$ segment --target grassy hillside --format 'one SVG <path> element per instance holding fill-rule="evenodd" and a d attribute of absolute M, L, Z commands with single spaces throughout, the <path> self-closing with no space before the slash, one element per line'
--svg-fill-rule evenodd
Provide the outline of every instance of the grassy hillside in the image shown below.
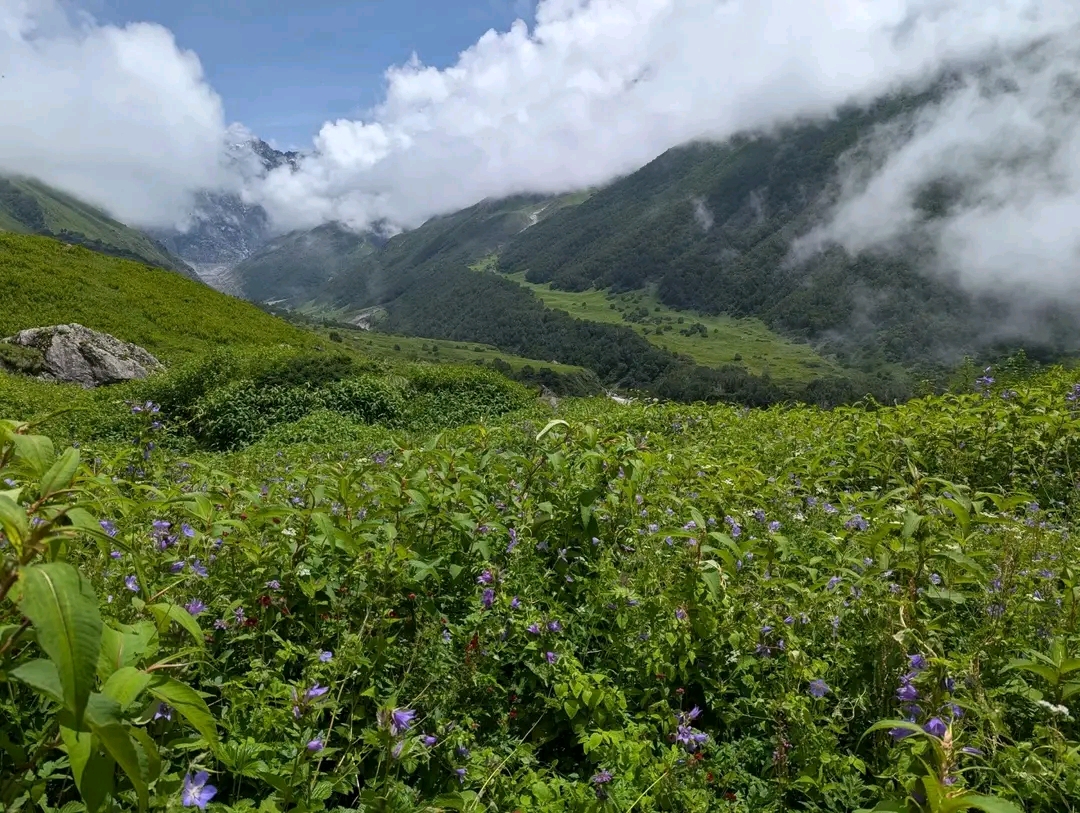
<path fill-rule="evenodd" d="M 267 314 L 250 303 L 224 295 L 180 275 L 39 236 L 0 234 L 0 337 L 26 328 L 75 322 L 140 345 L 167 362 L 182 360 L 221 346 L 249 345 L 310 347 L 316 337 Z"/>
<path fill-rule="evenodd" d="M 563 310 L 580 319 L 629 326 L 655 346 L 691 357 L 699 364 L 712 367 L 735 364 L 744 366 L 756 375 L 766 374 L 781 381 L 808 381 L 826 374 L 843 375 L 841 367 L 817 354 L 811 346 L 787 340 L 770 330 L 759 319 L 704 315 L 667 308 L 652 292 L 638 291 L 615 294 L 607 290 L 567 291 L 555 289 L 549 284 L 528 283 L 523 272 L 509 277 L 533 291 L 547 307 Z"/>
<path fill-rule="evenodd" d="M 116 221 L 100 210 L 35 180 L 0 177 L 0 230 L 53 236 L 65 242 L 82 245 L 99 252 L 135 260 L 195 277 L 192 270 L 182 261 L 168 252 L 164 246 L 141 232 Z"/>

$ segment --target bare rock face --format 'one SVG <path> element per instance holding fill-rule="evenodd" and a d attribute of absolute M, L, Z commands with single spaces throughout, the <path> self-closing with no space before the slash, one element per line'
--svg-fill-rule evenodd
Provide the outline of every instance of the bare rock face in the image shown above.
<path fill-rule="evenodd" d="M 40 362 L 32 366 L 41 379 L 77 383 L 87 388 L 144 378 L 163 366 L 154 356 L 139 346 L 124 342 L 108 334 L 95 331 L 78 324 L 69 324 L 28 329 L 0 341 L 40 355 Z M 5 353 L 0 351 L 0 365 L 4 360 Z M 25 368 L 19 371 L 32 372 Z"/>

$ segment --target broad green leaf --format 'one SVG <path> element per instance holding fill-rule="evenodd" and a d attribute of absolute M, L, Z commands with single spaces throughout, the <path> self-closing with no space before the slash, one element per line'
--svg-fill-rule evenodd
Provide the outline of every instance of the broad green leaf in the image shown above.
<path fill-rule="evenodd" d="M 169 603 L 157 603 L 159 604 L 148 605 L 148 609 L 152 612 L 157 620 L 159 632 L 164 632 L 170 619 L 175 622 L 189 633 L 198 647 L 205 647 L 205 639 L 204 634 L 194 617 L 182 606 Z"/>
<path fill-rule="evenodd" d="M 113 791 L 115 768 L 115 760 L 109 755 L 99 754 L 92 732 L 75 730 L 62 726 L 60 732 L 75 781 L 88 813 L 95 813 Z"/>
<path fill-rule="evenodd" d="M 216 744 L 218 736 L 214 719 L 202 697 L 190 687 L 172 678 L 162 675 L 155 675 L 149 685 L 149 690 L 156 698 L 169 704 L 175 709 L 211 744 Z"/>
<path fill-rule="evenodd" d="M 136 700 L 146 687 L 150 680 L 150 675 L 143 671 L 131 666 L 127 666 L 119 669 L 110 676 L 102 688 L 103 693 L 118 702 L 122 709 L 126 709 Z"/>
<path fill-rule="evenodd" d="M 102 641 L 96 668 L 99 679 L 104 682 L 119 668 L 136 665 L 139 661 L 156 653 L 158 634 L 155 625 L 147 620 L 135 625 L 122 625 L 118 630 L 110 625 L 104 625 L 102 632 Z"/>
<path fill-rule="evenodd" d="M 78 468 L 80 460 L 79 450 L 70 448 L 59 457 L 42 477 L 40 485 L 40 493 L 42 497 L 46 497 L 68 488 L 71 483 Z"/>
<path fill-rule="evenodd" d="M 63 688 L 56 665 L 50 660 L 42 659 L 36 659 L 21 664 L 8 672 L 9 676 L 29 685 L 58 703 L 63 703 Z"/>
<path fill-rule="evenodd" d="M 15 460 L 22 461 L 37 478 L 45 474 L 55 459 L 55 451 L 52 441 L 46 436 L 37 435 L 15 434 L 9 438 L 15 449 Z"/>
<path fill-rule="evenodd" d="M 129 731 L 140 753 L 140 761 L 144 766 L 145 772 L 148 782 L 153 782 L 159 777 L 161 769 L 161 761 L 159 752 L 156 745 L 144 728 L 131 726 Z"/>
<path fill-rule="evenodd" d="M 116 724 L 101 726 L 93 726 L 94 734 L 102 743 L 106 750 L 129 778 L 138 795 L 140 810 L 146 810 L 148 803 L 148 767 L 140 757 L 139 750 L 129 731 L 127 726 Z"/>
<path fill-rule="evenodd" d="M 972 793 L 967 793 L 962 796 L 946 800 L 940 809 L 941 813 L 952 813 L 956 811 L 975 809 L 985 811 L 985 813 L 1023 813 L 1022 809 L 1011 802 L 995 797 Z"/>
<path fill-rule="evenodd" d="M 81 720 L 93 684 L 102 634 L 102 624 L 95 595 L 89 581 L 82 579 L 73 567 L 64 563 L 47 563 L 26 568 L 20 572 L 18 606 L 34 625 L 40 645 L 56 665 L 64 692 L 64 702 L 75 715 L 76 727 Z"/>

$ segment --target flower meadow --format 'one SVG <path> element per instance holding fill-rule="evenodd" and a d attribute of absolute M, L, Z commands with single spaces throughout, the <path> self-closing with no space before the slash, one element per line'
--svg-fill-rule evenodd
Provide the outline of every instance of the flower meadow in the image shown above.
<path fill-rule="evenodd" d="M 5 810 L 414 811 L 1070 811 L 1080 809 L 1080 639 L 1075 531 L 1080 483 L 1080 394 L 1065 371 L 1003 387 L 987 372 L 975 393 L 926 398 L 888 409 L 869 403 L 830 411 L 572 401 L 482 425 L 249 448 L 226 453 L 174 448 L 168 410 L 143 401 L 125 407 L 139 434 L 135 443 L 70 446 L 47 438 L 48 424 L 0 423 L 0 804 Z"/>

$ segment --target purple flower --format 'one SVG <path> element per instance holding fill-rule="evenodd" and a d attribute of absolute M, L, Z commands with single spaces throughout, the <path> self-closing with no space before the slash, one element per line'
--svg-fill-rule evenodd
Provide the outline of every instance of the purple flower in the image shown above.
<path fill-rule="evenodd" d="M 701 715 L 702 711 L 699 706 L 695 705 L 687 712 L 685 712 L 685 719 L 689 721 L 693 721 L 697 719 Z"/>
<path fill-rule="evenodd" d="M 932 573 L 929 577 L 929 581 L 936 586 L 941 584 L 942 580 L 941 576 L 936 573 Z"/>
<path fill-rule="evenodd" d="M 983 752 L 979 749 L 975 747 L 969 746 L 965 746 L 960 749 L 963 754 L 974 756 L 982 756 Z"/>
<path fill-rule="evenodd" d="M 153 716 L 153 720 L 164 719 L 172 721 L 172 708 L 164 703 L 158 703 L 155 712 Z"/>
<path fill-rule="evenodd" d="M 278 580 L 274 579 L 269 581 L 265 585 L 267 589 L 276 591 L 281 589 L 281 585 Z"/>
<path fill-rule="evenodd" d="M 391 755 L 394 760 L 398 760 L 402 754 L 405 744 L 405 740 L 399 740 L 393 747 L 391 751 Z"/>
<path fill-rule="evenodd" d="M 124 582 L 127 589 L 133 592 L 138 592 L 140 588 L 139 587 L 137 579 L 134 575 L 130 575 L 125 578 Z"/>
<path fill-rule="evenodd" d="M 678 620 L 684 620 L 688 617 L 685 608 L 680 607 L 675 610 L 675 615 Z"/>
<path fill-rule="evenodd" d="M 189 807 L 195 806 L 203 810 L 216 793 L 216 787 L 207 784 L 209 774 L 205 771 L 198 771 L 193 778 L 190 774 L 185 775 L 181 791 L 182 806 Z"/>
<path fill-rule="evenodd" d="M 329 687 L 320 686 L 317 682 L 305 693 L 305 697 L 309 700 L 315 699 L 324 695 L 329 691 Z"/>
<path fill-rule="evenodd" d="M 752 513 L 753 518 L 759 522 L 764 523 L 766 519 L 766 515 L 763 509 L 755 509 Z"/>
<path fill-rule="evenodd" d="M 508 530 L 509 542 L 506 549 L 506 553 L 508 554 L 513 551 L 519 542 L 517 532 L 515 529 L 511 528 Z"/>
<path fill-rule="evenodd" d="M 181 532 L 185 537 L 192 538 L 195 536 L 195 532 L 189 524 L 183 523 L 181 526 Z"/>
<path fill-rule="evenodd" d="M 925 657 L 920 654 L 914 654 L 908 656 L 910 667 L 915 672 L 919 672 L 925 670 L 928 665 Z"/>
<path fill-rule="evenodd" d="M 826 591 L 833 591 L 839 584 L 843 580 L 838 576 L 832 576 L 829 580 L 826 586 Z"/>
<path fill-rule="evenodd" d="M 185 606 L 185 608 L 190 615 L 197 616 L 206 610 L 206 606 L 200 599 L 194 599 Z"/>
<path fill-rule="evenodd" d="M 897 699 L 902 701 L 909 702 L 917 700 L 919 697 L 919 693 L 917 688 L 909 682 L 903 682 L 897 690 L 896 695 Z"/>
<path fill-rule="evenodd" d="M 228 622 L 221 618 L 218 618 L 213 623 L 213 628 L 221 630 L 228 628 Z"/>
<path fill-rule="evenodd" d="M 242 624 L 245 619 L 245 614 L 244 610 L 242 606 L 236 608 L 233 612 L 236 620 L 238 624 Z"/>
<path fill-rule="evenodd" d="M 110 552 L 110 557 L 115 560 L 122 558 L 122 552 L 114 550 Z"/>
<path fill-rule="evenodd" d="M 590 781 L 595 785 L 602 785 L 611 782 L 613 778 L 612 774 L 606 770 L 602 770 L 592 777 Z"/>
<path fill-rule="evenodd" d="M 769 523 L 768 528 L 769 531 L 774 533 L 778 532 L 781 528 L 781 524 L 778 520 L 774 520 Z"/>
<path fill-rule="evenodd" d="M 409 729 L 416 715 L 416 710 L 397 708 L 390 713 L 390 731 L 393 736 L 397 736 L 403 733 Z"/>
<path fill-rule="evenodd" d="M 911 729 L 897 727 L 889 730 L 889 733 L 893 740 L 897 742 L 915 734 Z"/>
<path fill-rule="evenodd" d="M 325 663 L 329 662 L 333 658 L 333 653 L 330 651 L 320 651 L 318 658 L 320 662 Z"/>
<path fill-rule="evenodd" d="M 830 692 L 830 688 L 824 680 L 816 679 L 810 682 L 809 687 L 809 691 L 812 696 L 818 699 L 820 699 Z"/>
<path fill-rule="evenodd" d="M 482 595 L 482 603 L 485 608 L 490 608 L 495 600 L 495 591 L 491 588 L 484 588 Z"/>
<path fill-rule="evenodd" d="M 554 664 L 558 657 L 556 653 L 552 651 L 547 651 L 544 656 L 548 664 Z"/>
<path fill-rule="evenodd" d="M 947 726 L 941 718 L 937 717 L 932 717 L 924 726 L 924 730 L 928 733 L 936 737 L 943 737 L 947 730 Z"/>
<path fill-rule="evenodd" d="M 193 571 L 200 577 L 204 578 L 208 576 L 208 572 L 206 568 L 197 559 L 192 562 L 191 566 Z"/>
<path fill-rule="evenodd" d="M 534 622 L 527 627 L 527 631 L 534 635 L 540 635 L 541 631 L 540 625 Z"/>
<path fill-rule="evenodd" d="M 318 752 L 324 749 L 324 742 L 320 739 L 316 738 L 311 740 L 307 743 L 306 747 L 309 752 Z"/>
<path fill-rule="evenodd" d="M 493 580 L 493 575 L 490 570 L 486 570 L 477 577 L 477 584 L 490 584 Z"/>
<path fill-rule="evenodd" d="M 552 620 L 547 623 L 547 627 L 550 632 L 555 633 L 559 632 L 563 629 L 561 623 L 557 620 Z"/>
<path fill-rule="evenodd" d="M 464 783 L 466 775 L 466 768 L 462 767 L 460 768 L 456 768 L 454 771 L 458 778 L 460 783 Z"/>
<path fill-rule="evenodd" d="M 180 560 L 181 561 L 174 562 L 170 567 L 170 573 L 176 574 L 182 572 L 186 565 L 184 561 Z"/>
<path fill-rule="evenodd" d="M 111 521 L 102 519 L 98 522 L 103 531 L 110 537 L 115 537 L 117 533 L 117 530 L 115 526 Z"/>
<path fill-rule="evenodd" d="M 515 610 L 520 607 L 520 601 L 518 597 L 514 596 L 510 603 L 510 607 Z"/>
<path fill-rule="evenodd" d="M 845 524 L 845 528 L 849 530 L 862 531 L 867 530 L 869 524 L 865 518 L 858 514 L 856 514 L 849 519 Z"/>
<path fill-rule="evenodd" d="M 422 736 L 421 741 L 425 746 L 430 748 L 435 746 L 438 741 L 436 737 L 432 735 L 429 734 Z"/>

